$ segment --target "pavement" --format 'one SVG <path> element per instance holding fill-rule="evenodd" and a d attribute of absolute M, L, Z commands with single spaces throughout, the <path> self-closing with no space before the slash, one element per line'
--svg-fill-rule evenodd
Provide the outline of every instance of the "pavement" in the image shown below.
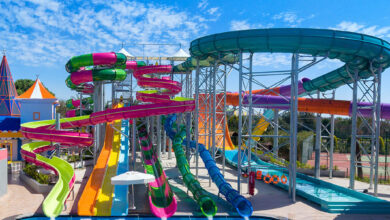
<path fill-rule="evenodd" d="M 299 197 L 295 203 L 292 202 L 286 191 L 274 186 L 256 180 L 255 192 L 255 196 L 249 196 L 247 188 L 247 178 L 242 178 L 241 190 L 242 194 L 252 203 L 254 211 L 254 215 L 279 217 L 281 219 L 300 219 L 304 220 L 319 219 L 351 219 L 355 220 L 360 219 L 390 219 L 390 215 L 335 214 L 323 212 L 318 205 Z M 19 181 L 18 175 L 10 175 L 9 179 L 8 192 L 6 195 L 0 198 L 0 203 L 2 207 L 0 210 L 0 219 L 12 219 L 21 214 L 42 214 L 41 203 L 46 195 L 34 193 Z M 160 157 L 165 171 L 168 177 L 171 187 L 175 194 L 178 204 L 178 209 L 175 215 L 201 215 L 200 209 L 194 201 L 190 192 L 189 193 L 183 183 L 175 162 L 174 153 L 172 153 L 172 159 L 168 159 L 167 153 Z M 209 176 L 200 157 L 199 160 L 199 181 L 204 189 L 209 192 L 214 199 L 218 207 L 217 215 L 237 215 L 233 207 L 220 196 L 219 197 L 217 187 L 209 180 Z M 72 194 L 66 203 L 66 209 L 61 213 L 64 215 L 77 215 L 77 203 L 82 191 L 83 186 L 87 181 L 93 166 L 81 169 L 76 169 L 76 180 L 73 198 Z M 129 210 L 129 213 L 151 214 L 147 197 L 147 187 L 143 184 L 134 186 L 136 210 Z M 235 188 L 237 188 L 237 178 L 236 171 L 233 167 L 225 166 L 225 179 Z M 390 186 L 386 185 L 379 185 L 379 197 L 390 201 Z M 348 179 L 338 178 L 321 178 L 324 180 L 343 186 L 348 186 Z M 362 190 L 368 188 L 368 184 L 362 182 L 356 181 L 356 190 Z M 191 172 L 195 175 L 196 171 L 195 157 L 190 160 Z M 143 171 L 142 165 L 138 155 L 136 166 L 136 170 Z M 223 169 L 219 158 L 217 164 L 222 172 Z M 132 195 L 130 192 L 129 197 L 131 202 Z"/>

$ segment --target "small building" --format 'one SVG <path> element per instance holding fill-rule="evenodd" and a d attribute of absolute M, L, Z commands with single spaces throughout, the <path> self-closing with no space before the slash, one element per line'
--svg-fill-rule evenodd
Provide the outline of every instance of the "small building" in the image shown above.
<path fill-rule="evenodd" d="M 53 95 L 46 89 L 38 78 L 37 78 L 33 85 L 24 93 L 18 96 L 18 100 L 21 106 L 21 124 L 28 122 L 35 121 L 46 120 L 50 120 L 55 118 L 56 108 L 58 102 L 57 98 Z"/>
<path fill-rule="evenodd" d="M 24 139 L 20 131 L 20 106 L 18 101 L 16 98 L 17 94 L 16 90 L 8 62 L 6 57 L 4 53 L 0 66 L 0 148 L 5 148 L 8 150 L 3 152 L 7 152 L 7 159 L 8 163 L 21 160 L 20 150 L 22 143 Z"/>

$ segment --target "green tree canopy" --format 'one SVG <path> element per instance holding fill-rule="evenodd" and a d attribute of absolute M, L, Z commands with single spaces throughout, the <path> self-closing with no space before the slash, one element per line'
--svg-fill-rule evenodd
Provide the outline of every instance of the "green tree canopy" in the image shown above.
<path fill-rule="evenodd" d="M 20 95 L 24 93 L 26 91 L 33 85 L 35 81 L 30 79 L 19 79 L 15 81 L 15 85 L 17 92 L 18 95 Z M 45 88 L 54 96 L 56 95 L 46 87 Z"/>

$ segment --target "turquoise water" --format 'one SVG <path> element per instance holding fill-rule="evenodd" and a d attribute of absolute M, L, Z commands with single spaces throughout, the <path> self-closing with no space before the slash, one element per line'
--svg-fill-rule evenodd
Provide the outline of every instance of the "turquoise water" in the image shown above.
<path fill-rule="evenodd" d="M 296 184 L 296 193 L 300 196 L 312 201 L 320 205 L 322 209 L 328 212 L 341 213 L 349 212 L 352 213 L 390 213 L 390 202 L 380 199 L 370 195 L 359 192 L 308 176 L 303 174 L 297 173 Z M 277 175 L 280 179 L 284 174 L 287 178 L 287 184 L 279 183 L 275 185 L 288 191 L 288 169 L 274 165 L 261 160 L 253 154 L 251 155 L 251 167 L 257 171 L 261 171 L 263 176 L 269 174 L 270 176 Z M 234 166 L 237 166 L 237 150 L 232 150 L 230 151 L 226 151 L 225 155 L 228 162 Z M 249 165 L 245 153 L 241 155 L 245 155 L 242 159 L 243 166 Z"/>
<path fill-rule="evenodd" d="M 70 216 L 62 216 L 54 218 L 57 220 L 105 220 L 109 219 L 122 220 L 161 220 L 161 218 L 144 216 L 134 216 L 112 217 L 90 217 Z M 173 216 L 168 219 L 177 220 L 202 219 L 207 220 L 209 219 L 205 217 L 187 216 Z M 211 219 L 226 220 L 224 219 L 235 220 L 240 220 L 244 219 L 242 217 L 226 216 L 215 216 Z M 19 219 L 30 220 L 50 220 L 50 218 L 46 217 L 27 217 L 25 218 L 21 218 Z M 248 219 L 261 220 L 271 220 L 275 218 L 257 216 L 253 216 Z"/>

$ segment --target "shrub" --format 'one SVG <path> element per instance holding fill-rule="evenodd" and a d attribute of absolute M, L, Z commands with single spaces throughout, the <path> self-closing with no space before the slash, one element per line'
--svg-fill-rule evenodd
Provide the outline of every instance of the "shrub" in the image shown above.
<path fill-rule="evenodd" d="M 43 184 L 48 184 L 49 182 L 49 175 L 42 174 L 37 172 L 37 168 L 38 168 L 36 165 L 26 164 L 25 168 L 23 168 L 24 173 L 28 176 L 32 178 L 38 182 L 38 183 Z"/>
<path fill-rule="evenodd" d="M 323 170 L 327 170 L 327 166 L 325 165 L 320 165 L 320 169 Z"/>

